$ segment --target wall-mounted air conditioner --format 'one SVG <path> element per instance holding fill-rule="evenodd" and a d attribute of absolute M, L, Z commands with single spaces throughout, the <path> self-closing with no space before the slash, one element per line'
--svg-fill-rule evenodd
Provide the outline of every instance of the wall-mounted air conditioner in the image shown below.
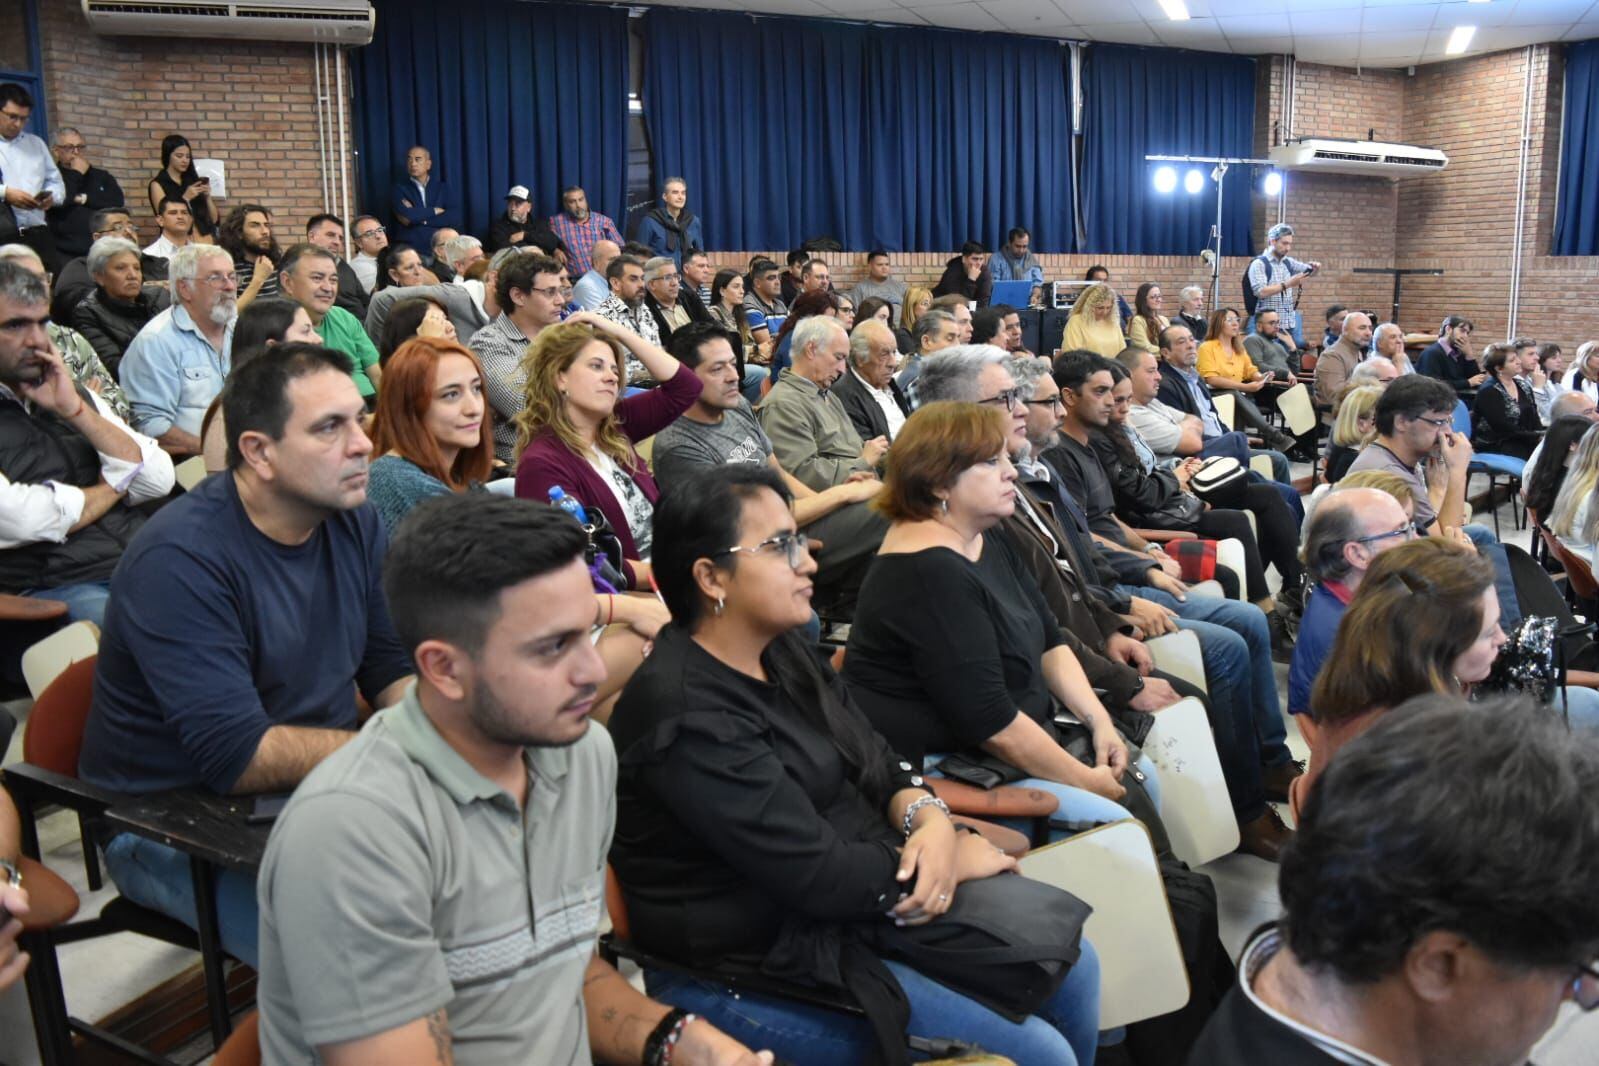
<path fill-rule="evenodd" d="M 112 36 L 122 35 L 308 42 L 337 45 L 362 46 L 372 41 L 376 14 L 369 0 L 147 0 L 81 0 L 89 26 L 95 33 Z"/>
<path fill-rule="evenodd" d="M 1304 138 L 1271 148 L 1269 156 L 1281 169 L 1391 178 L 1396 179 L 1441 171 L 1448 165 L 1448 157 L 1443 151 L 1429 147 L 1381 142 L 1322 138 Z"/>

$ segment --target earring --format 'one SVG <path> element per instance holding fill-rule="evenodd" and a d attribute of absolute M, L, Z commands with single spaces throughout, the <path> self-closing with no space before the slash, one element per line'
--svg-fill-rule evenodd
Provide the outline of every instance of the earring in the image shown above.
<path fill-rule="evenodd" d="M 947 498 L 940 501 L 941 509 L 943 515 L 947 516 L 949 512 L 949 506 Z"/>
<path fill-rule="evenodd" d="M 713 613 L 717 616 L 721 616 L 723 614 L 725 606 L 725 602 L 724 598 L 719 596 L 713 609 Z"/>

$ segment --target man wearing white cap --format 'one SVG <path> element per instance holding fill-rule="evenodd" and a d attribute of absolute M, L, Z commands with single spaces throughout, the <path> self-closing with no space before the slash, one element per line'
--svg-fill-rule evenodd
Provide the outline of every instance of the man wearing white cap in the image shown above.
<path fill-rule="evenodd" d="M 529 189 L 519 184 L 511 187 L 506 196 L 506 212 L 491 225 L 487 250 L 490 254 L 507 247 L 537 248 L 547 255 L 553 256 L 564 264 L 568 255 L 567 247 L 550 227 L 547 220 L 533 215 Z"/>

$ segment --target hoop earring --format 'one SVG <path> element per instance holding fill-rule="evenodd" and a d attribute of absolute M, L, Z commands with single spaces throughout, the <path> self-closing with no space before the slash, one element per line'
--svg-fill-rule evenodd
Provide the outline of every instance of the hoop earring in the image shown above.
<path fill-rule="evenodd" d="M 944 516 L 947 516 L 949 512 L 949 506 L 947 498 L 940 501 L 941 511 Z"/>
<path fill-rule="evenodd" d="M 713 608 L 713 612 L 716 616 L 720 616 L 723 614 L 725 607 L 725 602 L 724 598 L 719 596 Z"/>

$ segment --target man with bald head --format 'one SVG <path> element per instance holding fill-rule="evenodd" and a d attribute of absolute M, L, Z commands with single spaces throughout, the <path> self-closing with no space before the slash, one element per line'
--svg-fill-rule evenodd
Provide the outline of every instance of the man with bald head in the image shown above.
<path fill-rule="evenodd" d="M 592 267 L 574 283 L 573 299 L 583 310 L 595 310 L 609 298 L 611 292 L 606 273 L 612 263 L 621 253 L 621 247 L 616 242 L 606 239 L 601 239 L 594 242 L 591 252 Z"/>
<path fill-rule="evenodd" d="M 1332 412 L 1338 396 L 1356 367 L 1364 358 L 1372 336 L 1372 324 L 1370 318 L 1361 312 L 1350 312 L 1345 318 L 1342 333 L 1337 343 L 1323 351 L 1316 365 L 1314 375 L 1314 396 L 1316 403 L 1323 408 L 1322 422 L 1330 426 L 1332 422 Z"/>
<path fill-rule="evenodd" d="M 1310 714 L 1309 698 L 1315 678 L 1332 647 L 1340 620 L 1360 583 L 1378 555 L 1415 537 L 1413 518 L 1393 494 L 1374 488 L 1357 487 L 1332 490 L 1320 503 L 1305 525 L 1303 555 L 1310 585 L 1290 668 L 1289 711 L 1295 714 Z"/>
<path fill-rule="evenodd" d="M 1400 376 L 1400 371 L 1391 360 L 1383 356 L 1377 355 L 1369 358 L 1358 365 L 1349 377 L 1349 386 L 1373 385 L 1385 386 Z"/>
<path fill-rule="evenodd" d="M 430 152 L 425 146 L 415 145 L 408 150 L 405 163 L 406 178 L 394 185 L 391 191 L 391 202 L 396 222 L 400 227 L 406 243 L 419 250 L 430 249 L 433 234 L 440 229 L 459 226 L 458 206 L 452 193 L 441 179 L 432 174 L 433 160 Z"/>
<path fill-rule="evenodd" d="M 862 441 L 883 437 L 891 442 L 905 422 L 911 410 L 905 393 L 894 380 L 898 354 L 896 337 L 891 329 L 881 321 L 870 319 L 856 325 L 851 334 L 849 360 L 845 371 L 830 388 L 840 400 Z"/>

